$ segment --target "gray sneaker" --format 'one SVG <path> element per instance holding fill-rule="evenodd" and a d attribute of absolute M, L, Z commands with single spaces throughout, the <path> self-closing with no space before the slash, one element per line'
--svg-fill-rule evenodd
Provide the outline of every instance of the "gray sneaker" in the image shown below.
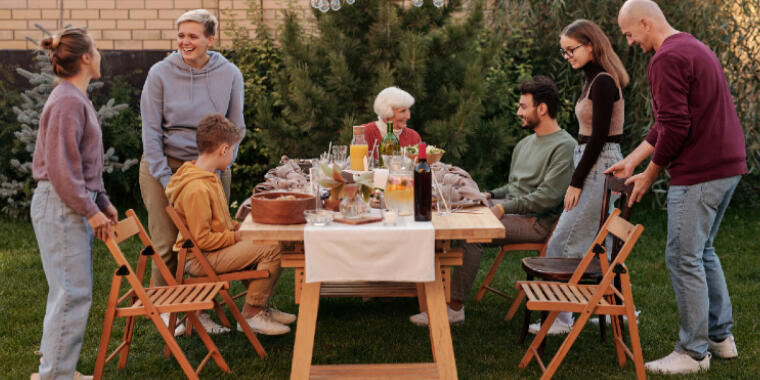
<path fill-rule="evenodd" d="M 738 352 L 733 335 L 729 335 L 727 338 L 720 342 L 714 342 L 708 338 L 708 350 L 713 353 L 717 357 L 723 359 L 732 359 L 738 357 Z"/>
<path fill-rule="evenodd" d="M 449 324 L 456 324 L 463 323 L 465 318 L 464 306 L 459 310 L 454 310 L 447 305 L 447 312 Z M 427 326 L 429 322 L 427 312 L 423 312 L 410 316 L 410 321 L 414 324 L 418 326 Z"/>
<path fill-rule="evenodd" d="M 268 313 L 263 310 L 254 316 L 246 319 L 246 321 L 252 330 L 257 333 L 267 335 L 281 335 L 290 332 L 290 327 L 273 320 Z M 238 322 L 237 326 L 237 330 L 243 332 L 242 328 Z"/>

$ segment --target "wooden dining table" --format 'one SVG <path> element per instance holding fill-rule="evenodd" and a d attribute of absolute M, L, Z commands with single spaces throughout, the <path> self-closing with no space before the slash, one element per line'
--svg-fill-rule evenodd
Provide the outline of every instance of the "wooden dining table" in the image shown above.
<path fill-rule="evenodd" d="M 343 378 L 421 378 L 458 379 L 446 307 L 450 292 L 450 273 L 452 266 L 462 265 L 462 248 L 452 248 L 451 242 L 458 240 L 474 243 L 486 243 L 505 236 L 505 228 L 486 206 L 466 209 L 443 217 L 433 213 L 432 221 L 436 243 L 435 266 L 435 281 L 413 284 L 388 282 L 378 283 L 308 283 L 304 281 L 305 268 L 303 246 L 305 224 L 289 225 L 276 225 L 256 223 L 248 215 L 240 227 L 241 238 L 263 243 L 277 243 L 291 249 L 282 254 L 282 266 L 296 269 L 296 301 L 299 305 L 299 319 L 297 324 L 290 379 Z M 433 359 L 432 363 L 354 364 L 350 365 L 312 365 L 312 359 L 317 316 L 320 297 L 376 297 L 383 296 L 400 297 L 417 296 L 421 311 L 427 311 L 429 319 L 429 328 Z"/>

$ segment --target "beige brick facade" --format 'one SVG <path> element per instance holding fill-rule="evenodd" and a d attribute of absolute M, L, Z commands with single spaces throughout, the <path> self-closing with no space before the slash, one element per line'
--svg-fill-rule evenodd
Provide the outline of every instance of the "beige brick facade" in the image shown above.
<path fill-rule="evenodd" d="M 150 49 L 176 49 L 176 31 L 174 23 L 177 17 L 188 10 L 200 8 L 206 8 L 220 19 L 220 29 L 216 39 L 222 47 L 231 44 L 230 21 L 249 30 L 254 35 L 253 23 L 248 19 L 247 12 L 249 2 L 263 8 L 263 18 L 265 23 L 274 29 L 283 21 L 281 10 L 288 8 L 289 0 L 0 0 L 0 49 L 33 49 L 34 44 L 26 40 L 27 35 L 38 40 L 44 35 L 34 25 L 39 24 L 53 32 L 65 25 L 86 26 L 97 40 L 98 47 L 102 49 L 127 49 L 131 50 Z M 303 18 L 313 22 L 313 17 L 309 6 L 310 0 L 291 0 L 302 9 L 297 12 Z"/>

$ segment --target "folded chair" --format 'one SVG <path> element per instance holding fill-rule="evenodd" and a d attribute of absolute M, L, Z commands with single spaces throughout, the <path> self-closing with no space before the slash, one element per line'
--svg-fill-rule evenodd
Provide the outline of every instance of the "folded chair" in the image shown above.
<path fill-rule="evenodd" d="M 252 280 L 266 278 L 271 274 L 266 270 L 244 270 L 217 274 L 205 256 L 199 248 L 185 223 L 179 213 L 169 204 L 165 209 L 170 218 L 178 229 L 179 233 L 186 238 L 178 254 L 178 261 L 176 277 L 177 283 L 186 284 L 221 281 L 231 281 Z M 227 288 L 219 290 L 219 296 L 238 322 L 247 338 L 258 354 L 262 358 L 266 357 L 266 352 L 235 303 L 233 300 L 247 294 L 243 292 L 232 298 Z M 186 276 L 184 271 L 187 260 L 192 257 L 197 260 L 206 276 L 190 277 Z M 222 324 L 227 327 L 232 327 L 224 312 L 218 302 L 214 301 L 214 307 Z M 170 328 L 173 328 L 176 320 L 175 314 L 170 315 Z M 191 330 L 188 325 L 187 334 L 190 334 Z"/>
<path fill-rule="evenodd" d="M 231 373 L 230 369 L 195 314 L 196 311 L 212 309 L 214 296 L 229 286 L 227 282 L 201 282 L 183 285 L 178 285 L 161 259 L 156 255 L 152 242 L 131 208 L 126 213 L 127 217 L 116 225 L 105 243 L 119 267 L 114 273 L 105 314 L 104 324 L 95 366 L 94 379 L 101 379 L 105 364 L 119 354 L 118 370 L 125 369 L 137 317 L 143 316 L 151 320 L 165 342 L 171 355 L 173 355 L 186 375 L 190 379 L 199 379 L 198 374 L 211 357 L 224 372 Z M 189 317 L 189 321 L 196 329 L 208 352 L 197 368 L 193 368 L 182 350 L 159 315 L 167 312 L 185 312 Z M 140 238 L 143 248 L 137 262 L 137 273 L 133 270 L 119 246 L 121 242 L 136 235 Z M 167 286 L 144 288 L 143 283 L 148 258 L 151 258 L 168 284 Z M 121 344 L 106 358 L 114 321 L 116 317 L 126 317 L 126 326 Z M 120 296 L 122 281 L 125 277 L 130 287 L 124 294 Z"/>
<path fill-rule="evenodd" d="M 542 257 L 528 257 L 522 259 L 522 267 L 526 274 L 527 280 L 530 281 L 536 278 L 542 280 L 567 282 L 583 258 L 551 257 Z M 626 178 L 618 178 L 607 174 L 605 181 L 599 226 L 601 230 L 608 216 L 613 191 L 620 194 L 619 202 L 622 217 L 629 221 L 631 210 L 627 203 L 632 191 L 632 185 L 625 185 Z M 595 259 L 591 261 L 579 282 L 597 283 L 601 280 L 602 274 L 599 261 Z M 518 342 L 523 343 L 527 335 L 532 314 L 526 309 L 522 331 Z M 599 320 L 601 342 L 606 342 L 606 319 Z M 614 259 L 621 246 L 620 239 L 613 239 L 611 258 Z M 520 303 L 515 300 L 509 309 L 518 308 Z M 544 312 L 541 318 L 545 318 Z M 619 284 L 615 285 L 619 288 Z"/>
<path fill-rule="evenodd" d="M 517 298 L 518 303 L 527 298 L 526 305 L 527 310 L 545 311 L 550 312 L 518 366 L 524 370 L 534 357 L 543 371 L 542 380 L 550 379 L 553 375 L 592 314 L 601 315 L 600 320 L 606 315 L 617 316 L 627 316 L 630 340 L 632 349 L 627 348 L 623 339 L 623 325 L 618 317 L 611 318 L 615 346 L 619 365 L 623 367 L 626 363 L 626 355 L 634 361 L 637 379 L 645 379 L 644 364 L 641 348 L 629 274 L 624 263 L 644 229 L 641 225 L 634 226 L 619 216 L 621 210 L 615 209 L 605 223 L 582 260 L 567 283 L 544 281 L 518 281 L 515 286 L 519 291 Z M 539 348 L 560 311 L 580 313 L 571 330 L 549 364 L 545 366 L 540 357 Z M 599 284 L 578 284 L 594 256 L 598 257 L 603 275 Z M 610 264 L 604 246 L 607 235 L 611 234 L 622 241 L 622 246 L 616 258 Z M 516 308 L 512 308 L 507 316 L 508 320 L 512 318 Z M 620 283 L 620 291 L 612 283 L 616 278 Z"/>

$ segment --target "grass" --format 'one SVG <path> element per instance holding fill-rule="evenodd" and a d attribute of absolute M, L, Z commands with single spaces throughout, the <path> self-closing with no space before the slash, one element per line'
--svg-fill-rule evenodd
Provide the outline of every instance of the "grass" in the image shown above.
<path fill-rule="evenodd" d="M 329 299 L 321 301 L 314 353 L 314 364 L 393 362 L 423 362 L 432 360 L 427 330 L 408 323 L 408 316 L 417 312 L 417 302 L 412 299 L 366 302 L 356 299 Z M 0 219 L 0 307 L 0 378 L 24 379 L 37 369 L 38 358 L 33 352 L 38 349 L 45 307 L 47 288 L 32 227 L 29 223 Z M 755 377 L 760 371 L 760 330 L 758 326 L 760 279 L 756 250 L 760 243 L 760 213 L 752 209 L 729 208 L 716 243 L 732 298 L 739 358 L 731 361 L 713 360 L 709 372 L 695 376 L 674 377 L 654 376 L 649 378 L 677 378 L 738 379 Z M 640 327 L 645 361 L 662 357 L 671 351 L 678 337 L 677 308 L 664 260 L 666 229 L 665 212 L 639 209 L 632 219 L 647 228 L 628 261 L 633 284 L 636 307 L 641 310 Z M 535 363 L 523 372 L 516 367 L 525 349 L 518 344 L 522 315 L 510 323 L 502 321 L 509 302 L 488 294 L 480 304 L 466 304 L 467 322 L 451 328 L 459 376 L 463 379 L 537 379 L 541 373 Z M 232 376 L 222 372 L 210 362 L 201 374 L 204 379 L 286 379 L 289 375 L 294 333 L 276 337 L 259 336 L 269 355 L 265 360 L 259 359 L 242 334 L 235 332 L 213 338 L 233 371 Z M 598 329 L 592 326 L 585 329 L 556 374 L 555 379 L 599 378 L 610 379 L 630 379 L 635 377 L 632 365 L 622 369 L 617 366 L 613 343 L 600 344 Z M 127 369 L 118 372 L 113 362 L 106 367 L 106 379 L 179 379 L 184 377 L 176 361 L 163 357 L 160 337 L 149 322 L 142 319 L 138 321 Z M 94 299 L 78 367 L 84 374 L 93 372 L 110 278 L 116 266 L 104 244 L 97 242 L 94 255 Z M 276 289 L 274 301 L 284 311 L 298 312 L 293 300 L 293 272 L 286 269 Z M 511 284 L 524 276 L 519 266 L 519 254 L 505 260 L 493 284 L 503 289 L 513 289 Z M 198 363 L 205 354 L 205 348 L 196 336 L 178 339 L 192 363 Z M 481 281 L 497 251 L 492 248 L 486 250 L 477 282 Z M 547 353 L 553 353 L 562 341 L 555 337 L 548 340 Z M 118 321 L 113 336 L 117 339 L 123 330 L 123 319 Z"/>

